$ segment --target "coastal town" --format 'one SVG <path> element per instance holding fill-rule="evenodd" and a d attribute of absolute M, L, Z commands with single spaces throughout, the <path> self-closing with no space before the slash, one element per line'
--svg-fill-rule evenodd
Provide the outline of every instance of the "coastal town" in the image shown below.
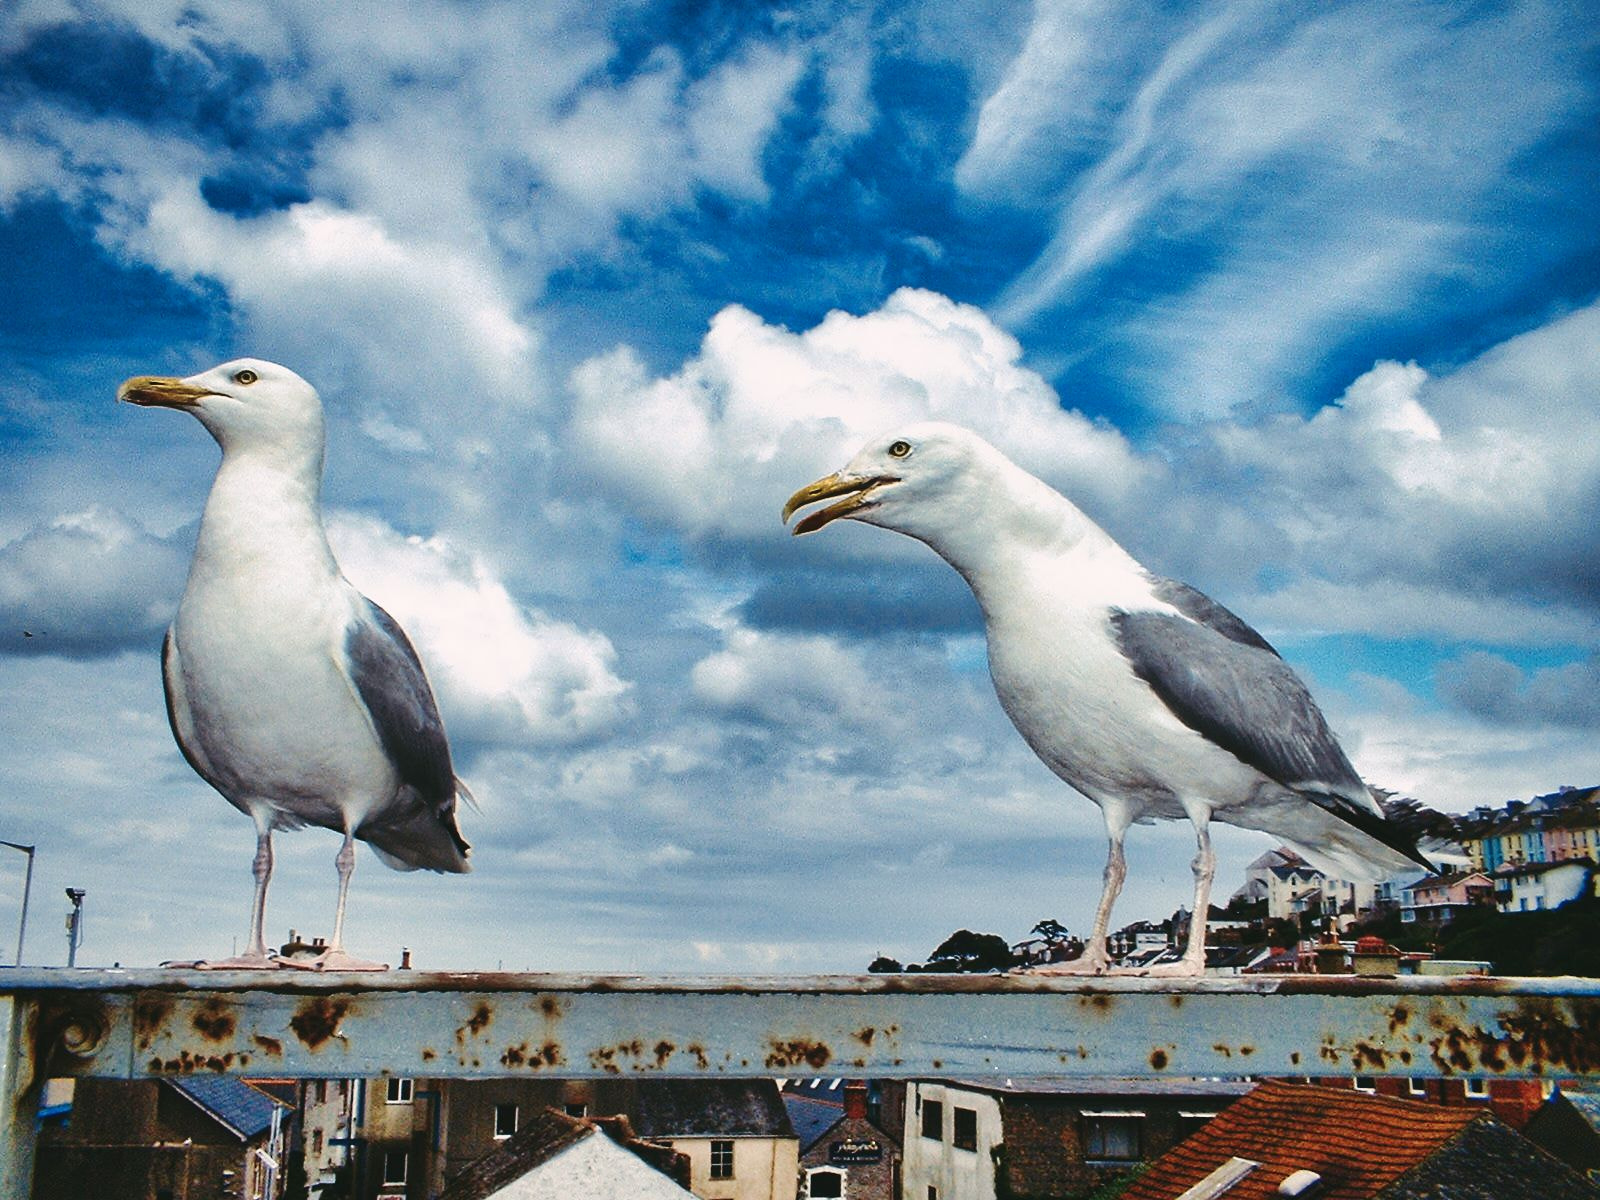
<path fill-rule="evenodd" d="M 867 1078 L 775 1075 L 743 1079 L 600 1078 L 260 1078 L 196 1073 L 152 1080 L 52 1079 L 42 1107 L 34 1196 L 42 1200 L 98 1195 L 166 1200 L 510 1200 L 563 1196 L 769 1200 L 1156 1200 L 1163 1197 L 1334 1196 L 1396 1200 L 1453 1194 L 1451 1182 L 1470 1179 L 1506 1200 L 1600 1196 L 1600 1096 L 1575 1079 L 1419 1074 L 1187 1077 Z M 1532 928 L 1556 919 L 1594 930 L 1600 787 L 1568 787 L 1452 817 L 1386 796 L 1390 818 L 1406 821 L 1439 871 L 1359 884 L 1326 876 L 1283 847 L 1255 859 L 1227 904 L 1213 909 L 1206 973 L 1215 976 L 1285 973 L 1382 977 L 1503 974 L 1494 947 L 1525 956 L 1541 939 L 1583 953 L 1583 938 Z M 1015 971 L 1073 959 L 1083 943 L 1057 921 L 1042 921 L 1019 942 L 962 930 L 919 965 L 879 958 L 872 971 L 992 972 L 1001 953 Z M 1109 947 L 1119 968 L 1132 971 L 1171 961 L 1182 951 L 1187 913 L 1118 929 Z M 1466 927 L 1488 958 L 1450 952 Z M 1570 963 L 1552 950 L 1548 974 Z"/>

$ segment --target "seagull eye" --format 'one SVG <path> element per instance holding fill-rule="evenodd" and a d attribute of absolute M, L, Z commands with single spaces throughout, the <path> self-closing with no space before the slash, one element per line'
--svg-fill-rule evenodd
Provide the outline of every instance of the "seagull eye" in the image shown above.
<path fill-rule="evenodd" d="M 909 442 L 902 440 L 897 440 L 890 445 L 888 449 L 889 455 L 896 458 L 904 458 L 910 454 L 912 447 Z"/>
<path fill-rule="evenodd" d="M 238 384 L 246 386 L 252 384 L 258 380 L 258 376 L 256 372 L 248 368 L 240 370 L 233 375 L 233 380 Z"/>

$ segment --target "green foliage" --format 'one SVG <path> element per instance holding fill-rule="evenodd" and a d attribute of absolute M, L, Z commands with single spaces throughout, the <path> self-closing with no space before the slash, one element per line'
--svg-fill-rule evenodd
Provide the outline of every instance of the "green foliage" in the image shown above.
<path fill-rule="evenodd" d="M 1116 1200 L 1142 1175 L 1149 1169 L 1150 1163 L 1141 1163 L 1134 1166 L 1127 1171 L 1106 1180 L 1093 1190 L 1081 1196 L 1078 1200 Z"/>
<path fill-rule="evenodd" d="M 1438 957 L 1450 959 L 1478 959 L 1490 961 L 1496 974 L 1542 976 L 1568 974 L 1587 976 L 1600 975 L 1600 899 L 1588 897 L 1570 902 L 1554 910 L 1503 914 L 1487 907 L 1472 909 L 1447 926 L 1439 936 Z"/>
<path fill-rule="evenodd" d="M 1016 963 L 1009 944 L 1000 935 L 975 933 L 962 928 L 946 939 L 928 958 L 927 970 L 969 973 L 1008 969 Z"/>

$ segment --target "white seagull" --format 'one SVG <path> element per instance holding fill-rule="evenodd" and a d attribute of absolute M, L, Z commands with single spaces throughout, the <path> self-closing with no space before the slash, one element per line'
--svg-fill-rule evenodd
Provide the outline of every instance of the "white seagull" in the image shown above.
<path fill-rule="evenodd" d="M 325 445 L 322 405 L 316 391 L 295 373 L 274 363 L 242 358 L 185 379 L 141 375 L 120 385 L 118 400 L 191 412 L 218 442 L 223 454 L 203 515 L 185 592 L 163 646 L 163 675 L 169 720 L 178 745 L 193 769 L 256 824 L 257 838 L 249 947 L 244 955 L 208 966 L 265 967 L 277 963 L 264 944 L 265 899 L 273 864 L 272 832 L 312 824 L 344 834 L 336 862 L 340 887 L 332 938 L 318 969 L 372 968 L 343 952 L 343 924 L 357 837 L 371 844 L 382 861 L 395 869 L 466 873 L 469 847 L 456 826 L 456 795 L 469 795 L 455 776 L 443 724 L 420 662 L 399 624 L 344 579 L 327 540 L 318 505 Z"/>
<path fill-rule="evenodd" d="M 1234 614 L 1188 585 L 1152 575 L 1072 503 L 968 430 L 944 423 L 921 423 L 875 438 L 842 470 L 795 492 L 784 509 L 784 519 L 813 502 L 843 497 L 801 519 L 792 532 L 808 534 L 841 517 L 881 526 L 925 542 L 964 577 L 979 602 L 986 626 L 990 671 L 1001 705 L 1029 745 L 1052 771 L 1103 809 L 1109 842 L 1104 885 L 1082 958 L 1056 968 L 1071 973 L 1104 973 L 1108 968 L 1106 937 L 1112 908 L 1125 878 L 1124 835 L 1131 822 L 1188 818 L 1196 831 L 1193 916 L 1184 957 L 1159 973 L 1192 976 L 1203 972 L 1205 930 L 1215 863 L 1209 832 L 1211 819 L 1273 834 L 1336 878 L 1373 879 L 1417 863 L 1432 868 L 1403 833 L 1390 824 L 1338 744 L 1304 685 L 1264 639 Z"/>

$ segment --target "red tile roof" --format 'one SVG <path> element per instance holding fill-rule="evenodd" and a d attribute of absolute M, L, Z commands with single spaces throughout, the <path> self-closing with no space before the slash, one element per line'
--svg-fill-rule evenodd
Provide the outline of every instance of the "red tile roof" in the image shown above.
<path fill-rule="evenodd" d="M 1482 1115 L 1479 1109 L 1450 1108 L 1335 1089 L 1268 1080 L 1152 1164 L 1123 1195 L 1121 1200 L 1172 1200 L 1235 1155 L 1262 1164 L 1225 1193 L 1226 1200 L 1270 1200 L 1285 1177 L 1297 1170 L 1313 1170 L 1325 1180 L 1317 1200 L 1366 1200 L 1438 1151 Z"/>

